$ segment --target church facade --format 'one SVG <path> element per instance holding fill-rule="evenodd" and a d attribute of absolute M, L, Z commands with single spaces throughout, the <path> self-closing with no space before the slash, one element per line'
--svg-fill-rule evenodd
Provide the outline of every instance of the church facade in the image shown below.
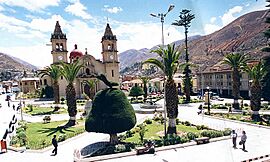
<path fill-rule="evenodd" d="M 61 62 L 72 63 L 75 61 L 80 61 L 78 62 L 84 66 L 80 70 L 73 84 L 75 88 L 76 92 L 77 98 L 83 98 L 83 94 L 85 93 L 89 95 L 90 91 L 89 92 L 89 87 L 85 82 L 96 78 L 90 77 L 94 74 L 104 74 L 108 80 L 119 83 L 119 76 L 120 78 L 119 69 L 119 64 L 117 52 L 117 40 L 115 35 L 113 35 L 112 31 L 109 24 L 106 25 L 105 31 L 103 36 L 101 40 L 102 50 L 101 54 L 102 56 L 102 60 L 95 59 L 92 55 L 88 54 L 87 49 L 84 54 L 78 50 L 78 47 L 75 43 L 74 49 L 70 53 L 68 57 L 67 43 L 67 39 L 66 34 L 63 33 L 60 25 L 57 20 L 54 31 L 51 35 L 51 39 L 52 49 L 51 53 L 53 60 L 53 64 L 58 64 Z M 65 97 L 65 89 L 67 85 L 66 79 L 60 76 L 59 83 L 59 91 L 60 97 Z M 50 77 L 44 77 L 39 79 L 42 86 L 51 85 L 52 81 Z M 95 92 L 100 90 L 106 88 L 106 85 L 101 81 L 95 82 Z"/>

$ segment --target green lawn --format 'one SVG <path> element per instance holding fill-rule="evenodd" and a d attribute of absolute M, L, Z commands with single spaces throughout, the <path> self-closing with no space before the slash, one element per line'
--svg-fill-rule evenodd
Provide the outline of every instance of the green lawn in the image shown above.
<path fill-rule="evenodd" d="M 153 121 L 153 123 L 146 126 L 147 131 L 144 138 L 147 139 L 159 139 L 159 136 L 164 136 L 161 134 L 156 134 L 159 132 L 164 131 L 164 125 L 157 122 Z M 187 126 L 180 124 L 181 125 L 177 125 L 177 131 L 180 132 L 188 132 L 199 133 L 200 131 L 196 129 L 196 127 Z M 135 133 L 133 136 L 126 139 L 125 142 L 136 142 L 140 141 L 139 138 L 139 133 Z"/>
<path fill-rule="evenodd" d="M 45 123 L 28 123 L 27 126 L 26 132 L 27 140 L 27 144 L 28 148 L 33 149 L 40 149 L 51 145 L 51 140 L 54 134 L 56 134 L 58 139 L 61 138 L 58 136 L 67 136 L 64 138 L 70 138 L 82 133 L 85 132 L 84 125 L 84 120 L 78 120 L 77 119 L 78 123 L 76 126 L 68 128 L 58 127 L 59 126 L 63 125 L 68 122 L 66 121 L 59 121 L 43 124 Z"/>
<path fill-rule="evenodd" d="M 42 107 L 32 106 L 32 111 L 30 107 L 27 107 L 23 108 L 23 111 L 26 113 L 34 116 L 35 115 L 45 115 L 58 114 L 62 114 L 67 113 L 67 110 L 66 109 L 62 107 L 57 111 L 54 112 L 54 110 L 53 112 L 54 108 L 48 107 Z"/>

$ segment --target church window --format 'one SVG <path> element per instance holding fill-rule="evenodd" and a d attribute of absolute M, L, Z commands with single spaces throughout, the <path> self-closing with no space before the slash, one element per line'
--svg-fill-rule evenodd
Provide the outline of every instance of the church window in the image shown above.
<path fill-rule="evenodd" d="M 63 51 L 63 43 L 61 43 L 60 46 L 60 51 Z"/>
<path fill-rule="evenodd" d="M 56 49 L 58 52 L 59 48 L 60 50 L 59 43 L 56 43 Z"/>
<path fill-rule="evenodd" d="M 47 85 L 47 79 L 44 79 L 44 85 Z"/>
<path fill-rule="evenodd" d="M 63 80 L 63 76 L 59 77 L 62 79 L 60 80 Z"/>
<path fill-rule="evenodd" d="M 114 70 L 112 70 L 112 77 L 114 77 Z"/>
<path fill-rule="evenodd" d="M 109 43 L 108 45 L 108 50 L 111 50 L 112 48 L 112 47 Z"/>
<path fill-rule="evenodd" d="M 90 71 L 89 68 L 86 68 L 86 74 L 89 75 L 90 75 Z"/>

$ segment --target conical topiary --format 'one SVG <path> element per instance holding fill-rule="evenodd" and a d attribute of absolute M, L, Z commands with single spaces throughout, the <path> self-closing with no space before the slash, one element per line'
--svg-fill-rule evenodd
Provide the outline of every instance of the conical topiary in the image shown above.
<path fill-rule="evenodd" d="M 86 131 L 91 132 L 106 133 L 110 134 L 110 142 L 114 144 L 118 142 L 117 133 L 120 133 L 129 130 L 135 126 L 136 122 L 136 118 L 134 110 L 124 93 L 120 90 L 116 88 L 112 88 L 118 84 L 108 82 L 106 77 L 104 82 L 104 75 L 99 75 L 101 76 L 97 76 L 98 79 L 103 78 L 102 80 L 109 88 L 99 91 L 94 98 L 92 108 L 86 119 L 85 123 L 85 127 Z"/>

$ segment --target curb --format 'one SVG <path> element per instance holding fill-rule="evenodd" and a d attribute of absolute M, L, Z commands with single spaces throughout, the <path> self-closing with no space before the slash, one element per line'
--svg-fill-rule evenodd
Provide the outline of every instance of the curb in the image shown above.
<path fill-rule="evenodd" d="M 259 157 L 253 158 L 246 160 L 240 162 L 249 162 L 259 160 L 265 158 L 270 157 L 270 154 L 262 156 Z"/>
<path fill-rule="evenodd" d="M 240 121 L 227 119 L 219 117 L 212 116 L 206 115 L 204 117 L 212 118 L 222 120 L 228 121 L 236 123 L 243 124 L 256 127 L 261 128 L 270 129 L 270 126 L 266 126 L 254 124 Z"/>
<path fill-rule="evenodd" d="M 107 155 L 93 157 L 81 159 L 74 159 L 74 161 L 79 162 L 91 162 L 107 160 L 126 157 L 137 155 L 137 153 L 136 151 L 132 151 L 130 152 L 119 153 L 115 154 Z M 194 141 L 192 141 L 187 143 L 181 144 L 179 144 L 166 146 L 155 148 L 155 152 L 159 152 L 164 151 L 175 149 L 183 148 L 197 145 L 198 144 Z M 210 139 L 210 143 L 212 142 L 216 142 L 218 141 L 230 139 L 230 136 L 224 136 L 222 137 L 221 137 Z"/>

